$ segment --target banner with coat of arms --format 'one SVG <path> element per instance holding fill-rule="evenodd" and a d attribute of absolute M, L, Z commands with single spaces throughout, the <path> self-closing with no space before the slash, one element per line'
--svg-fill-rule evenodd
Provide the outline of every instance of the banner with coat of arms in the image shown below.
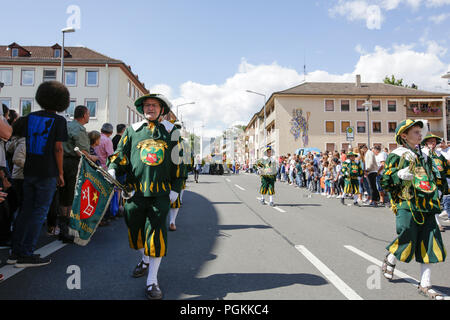
<path fill-rule="evenodd" d="M 69 234 L 75 237 L 73 243 L 83 246 L 87 245 L 95 232 L 108 207 L 113 195 L 114 186 L 107 181 L 102 175 L 89 165 L 89 163 L 82 157 L 80 162 L 75 190 L 75 194 L 70 217 L 69 230 Z"/>

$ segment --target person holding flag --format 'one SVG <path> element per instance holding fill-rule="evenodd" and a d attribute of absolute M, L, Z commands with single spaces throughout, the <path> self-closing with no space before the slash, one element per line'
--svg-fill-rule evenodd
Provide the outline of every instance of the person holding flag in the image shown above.
<path fill-rule="evenodd" d="M 433 299 L 442 300 L 443 296 L 432 289 L 431 280 L 431 265 L 445 261 L 446 253 L 440 232 L 434 215 L 440 213 L 440 192 L 438 186 L 438 171 L 433 169 L 434 165 L 431 157 L 422 152 L 420 145 L 426 135 L 424 121 L 407 119 L 401 122 L 396 129 L 395 140 L 400 147 L 393 151 L 387 158 L 381 182 L 382 188 L 390 193 L 391 207 L 396 216 L 396 223 L 397 237 L 387 247 L 388 252 L 382 265 L 382 270 L 384 277 L 392 281 L 397 260 L 408 263 L 415 257 L 416 262 L 420 265 L 421 273 L 418 289 L 419 293 Z"/>
<path fill-rule="evenodd" d="M 125 130 L 114 154 L 109 157 L 107 164 L 109 173 L 113 176 L 126 174 L 126 185 L 134 191 L 126 201 L 124 208 L 125 212 L 125 221 L 127 225 L 130 247 L 141 252 L 142 258 L 134 270 L 133 277 L 142 277 L 148 272 L 146 291 L 147 298 L 151 300 L 162 299 L 163 295 L 158 283 L 157 275 L 162 258 L 167 255 L 167 216 L 170 208 L 170 204 L 176 201 L 182 187 L 182 166 L 179 158 L 180 142 L 180 132 L 171 122 L 161 119 L 170 112 L 171 104 L 162 94 L 147 94 L 136 100 L 135 105 L 139 113 L 144 114 L 145 120 L 134 124 Z"/>

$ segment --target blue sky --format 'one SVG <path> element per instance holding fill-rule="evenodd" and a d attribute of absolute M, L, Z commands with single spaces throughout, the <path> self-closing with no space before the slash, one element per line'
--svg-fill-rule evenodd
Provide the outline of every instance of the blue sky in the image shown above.
<path fill-rule="evenodd" d="M 65 27 L 69 16 L 66 11 L 70 5 L 77 5 L 81 10 L 81 28 L 66 37 L 66 46 L 83 45 L 129 64 L 148 88 L 163 91 L 177 103 L 195 99 L 204 116 L 202 120 L 210 124 L 211 128 L 225 127 L 238 120 L 246 121 L 262 105 L 257 97 L 250 97 L 244 90 L 249 89 L 267 94 L 296 85 L 303 79 L 304 58 L 307 66 L 307 81 L 347 81 L 354 78 L 355 72 L 362 72 L 363 81 L 381 81 L 384 74 L 392 71 L 404 78 L 407 83 L 419 83 L 419 87 L 441 91 L 448 88 L 438 74 L 450 70 L 450 0 L 357 0 L 235 1 L 200 0 L 184 1 L 60 1 L 36 1 L 4 2 L 2 20 L 4 33 L 1 37 L 1 44 L 18 43 L 22 45 L 50 45 L 61 42 L 61 29 Z M 382 61 L 401 61 L 383 71 L 371 72 L 370 65 L 376 62 L 385 65 Z M 214 111 L 218 106 L 231 114 L 240 113 L 239 117 L 227 116 L 220 122 L 214 121 Z M 189 109 L 182 114 L 196 126 L 199 110 Z M 422 56 L 425 60 L 411 71 L 409 65 L 413 62 L 404 60 L 410 57 L 416 63 Z M 227 103 L 228 97 L 235 95 L 237 91 L 241 92 Z M 230 105 L 242 105 L 237 109 Z M 263 79 L 256 83 L 254 78 Z"/>

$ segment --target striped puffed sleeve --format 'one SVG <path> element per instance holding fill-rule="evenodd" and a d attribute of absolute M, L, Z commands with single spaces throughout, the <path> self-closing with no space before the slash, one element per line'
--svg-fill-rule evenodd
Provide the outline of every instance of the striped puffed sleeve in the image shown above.
<path fill-rule="evenodd" d="M 179 129 L 174 128 L 171 133 L 170 154 L 171 154 L 170 173 L 171 173 L 170 180 L 171 189 L 175 192 L 180 193 L 182 189 L 183 181 L 183 169 L 184 165 L 183 152 L 183 147 L 181 134 Z"/>
<path fill-rule="evenodd" d="M 408 166 L 410 161 L 405 160 L 403 165 L 402 163 L 402 168 L 399 168 L 401 158 L 398 155 L 391 153 L 386 160 L 380 183 L 383 189 L 389 192 L 395 192 L 401 190 L 401 184 L 402 184 L 401 180 L 398 176 L 398 171 Z"/>

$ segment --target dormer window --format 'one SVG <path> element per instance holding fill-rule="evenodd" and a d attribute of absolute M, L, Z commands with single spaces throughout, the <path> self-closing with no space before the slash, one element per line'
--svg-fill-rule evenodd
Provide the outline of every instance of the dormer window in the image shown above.
<path fill-rule="evenodd" d="M 18 57 L 19 55 L 19 49 L 17 48 L 12 48 L 11 52 L 11 56 L 14 57 Z"/>
<path fill-rule="evenodd" d="M 60 58 L 61 56 L 61 49 L 54 49 L 53 56 L 55 58 Z"/>

